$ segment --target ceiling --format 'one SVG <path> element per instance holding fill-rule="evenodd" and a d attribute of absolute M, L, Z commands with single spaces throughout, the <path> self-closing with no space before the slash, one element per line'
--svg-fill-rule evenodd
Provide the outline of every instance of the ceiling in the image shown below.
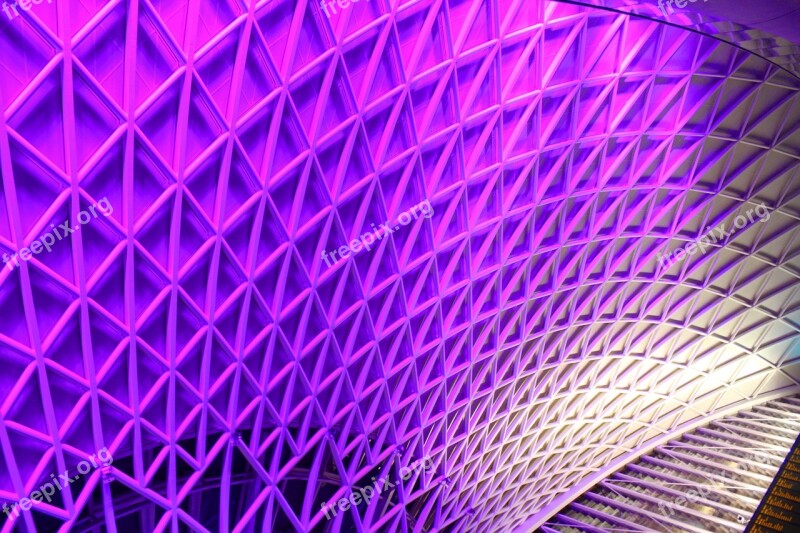
<path fill-rule="evenodd" d="M 609 0 L 590 0 L 571 3 L 596 6 L 650 18 L 703 33 L 742 47 L 767 59 L 800 76 L 800 0 L 767 0 L 755 2 L 743 2 L 739 0 L 708 0 L 686 1 L 684 7 L 679 7 L 673 2 L 670 7 L 662 0 L 664 8 L 657 1 Z"/>
<path fill-rule="evenodd" d="M 15 503 L 44 481 L 107 447 L 115 460 L 2 528 L 160 531 L 271 528 L 275 531 L 511 531 L 542 522 L 598 480 L 663 440 L 750 405 L 800 390 L 800 78 L 747 50 L 685 28 L 606 9 L 540 0 L 430 0 L 358 2 L 329 18 L 316 3 L 275 0 L 250 4 L 235 0 L 141 1 L 41 4 L 0 28 L 0 170 L 0 252 L 14 255 L 51 229 L 105 199 L 114 210 L 85 224 L 51 249 L 0 271 L 0 500 Z M 396 223 L 425 201 L 432 215 L 413 217 L 373 247 L 331 264 L 323 256 L 384 224 Z M 327 518 L 322 508 L 374 480 L 397 483 L 380 497 Z M 433 468 L 402 480 L 408 466 L 425 458 Z"/>

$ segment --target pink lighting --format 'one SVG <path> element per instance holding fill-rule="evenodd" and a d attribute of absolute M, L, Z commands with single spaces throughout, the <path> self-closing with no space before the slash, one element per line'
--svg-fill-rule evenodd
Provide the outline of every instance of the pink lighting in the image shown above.
<path fill-rule="evenodd" d="M 55 0 L 0 22 L 0 255 L 14 256 L 55 227 L 105 200 L 109 209 L 54 246 L 0 272 L 0 503 L 17 503 L 47 480 L 104 449 L 115 459 L 9 520 L 0 515 L 0 531 L 521 531 L 541 523 L 597 479 L 660 439 L 735 408 L 800 390 L 800 296 L 797 257 L 800 241 L 800 79 L 761 57 L 693 30 L 607 9 L 546 0 L 361 0 L 327 15 L 319 3 L 290 0 Z M 742 216 L 746 224 L 675 262 L 658 262 L 721 226 L 731 228 Z M 382 478 L 394 485 L 366 500 L 364 489 Z M 745 216 L 758 205 L 769 211 L 765 220 Z"/>

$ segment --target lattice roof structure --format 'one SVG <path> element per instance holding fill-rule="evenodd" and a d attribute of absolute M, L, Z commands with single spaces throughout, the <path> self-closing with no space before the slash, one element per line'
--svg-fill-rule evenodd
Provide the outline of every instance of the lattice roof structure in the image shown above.
<path fill-rule="evenodd" d="M 107 199 L 109 210 L 41 252 L 0 271 L 0 502 L 16 503 L 51 478 L 107 447 L 115 459 L 2 524 L 2 530 L 137 531 L 511 531 L 539 524 L 601 476 L 655 443 L 725 413 L 800 390 L 800 169 L 800 80 L 774 64 L 708 36 L 622 13 L 544 0 L 360 1 L 329 15 L 316 3 L 290 0 L 62 1 L 38 4 L 0 25 L 0 170 L 0 252 L 13 256 L 54 227 Z M 363 251 L 331 264 L 323 256 L 428 200 L 431 209 Z M 327 519 L 323 506 L 370 484 L 372 478 L 398 481 L 393 489 Z M 433 467 L 402 481 L 401 470 L 425 458 Z"/>
<path fill-rule="evenodd" d="M 741 532 L 748 523 L 755 522 L 754 513 L 791 450 L 800 430 L 800 399 L 787 396 L 717 420 L 656 448 L 597 485 L 541 527 L 542 533 L 580 533 L 584 531 L 652 531 L 665 533 Z"/>

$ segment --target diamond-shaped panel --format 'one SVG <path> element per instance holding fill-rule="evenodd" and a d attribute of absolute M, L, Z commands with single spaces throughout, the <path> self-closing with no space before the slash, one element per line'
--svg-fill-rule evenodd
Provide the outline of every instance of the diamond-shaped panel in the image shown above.
<path fill-rule="evenodd" d="M 11 512 L 6 529 L 88 531 L 114 524 L 118 531 L 509 531 L 552 509 L 573 488 L 690 422 L 800 389 L 800 148 L 800 82 L 770 62 L 715 39 L 649 20 L 550 0 L 376 0 L 322 4 L 289 0 L 194 2 L 39 2 L 22 16 L 2 21 L 0 170 L 0 246 L 6 265 L 0 271 L 0 363 L 0 501 L 13 505 L 51 477 L 107 448 L 114 457 L 27 512 Z M 347 509 L 337 502 L 383 478 L 387 489 Z"/>

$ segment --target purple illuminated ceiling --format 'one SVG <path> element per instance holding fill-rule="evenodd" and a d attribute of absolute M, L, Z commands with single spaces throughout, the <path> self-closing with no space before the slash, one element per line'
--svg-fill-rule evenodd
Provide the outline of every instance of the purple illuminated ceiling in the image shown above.
<path fill-rule="evenodd" d="M 629 13 L 700 32 L 717 38 L 748 50 L 800 76 L 800 0 L 760 0 L 756 2 L 742 2 L 738 0 L 660 0 L 645 1 L 635 0 L 585 0 L 578 3 Z"/>
<path fill-rule="evenodd" d="M 543 0 L 363 0 L 325 11 L 316 2 L 215 0 L 54 0 L 0 16 L 0 253 L 19 254 L 41 236 L 106 199 L 111 207 L 50 247 L 0 272 L 0 503 L 14 503 L 106 446 L 115 459 L 15 518 L 0 514 L 1 532 L 23 531 L 521 531 L 548 518 L 601 477 L 655 443 L 736 408 L 800 392 L 800 78 L 743 49 L 683 28 L 608 10 Z M 323 255 L 384 224 L 390 226 L 427 201 L 433 215 L 414 217 L 371 247 L 329 264 Z M 328 520 L 322 507 L 372 483 L 372 477 L 398 483 L 366 504 L 354 505 Z M 433 467 L 402 481 L 401 469 L 425 458 Z M 722 227 L 724 234 L 700 250 L 696 240 Z M 674 262 L 658 261 L 670 252 L 693 250 Z"/>

